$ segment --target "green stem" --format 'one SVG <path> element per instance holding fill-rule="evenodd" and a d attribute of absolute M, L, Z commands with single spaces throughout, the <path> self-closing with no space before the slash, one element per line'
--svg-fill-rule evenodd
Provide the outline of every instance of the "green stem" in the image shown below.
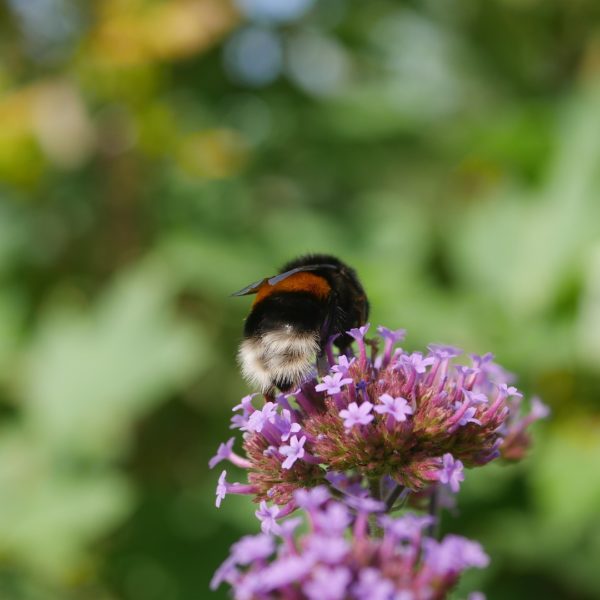
<path fill-rule="evenodd" d="M 374 477 L 369 479 L 369 487 L 372 498 L 376 500 L 381 500 L 380 482 L 380 478 Z"/>
<path fill-rule="evenodd" d="M 379 538 L 383 537 L 384 532 L 378 522 L 376 513 L 369 516 L 369 523 L 370 531 L 373 537 Z M 380 478 L 374 477 L 369 479 L 369 485 L 371 496 L 376 500 L 381 500 L 381 485 Z"/>
<path fill-rule="evenodd" d="M 389 494 L 385 501 L 386 507 L 386 512 L 390 512 L 394 504 L 399 497 L 406 489 L 402 486 L 398 484 L 392 490 Z"/>
<path fill-rule="evenodd" d="M 441 512 L 439 492 L 439 487 L 436 485 L 433 490 L 430 497 L 429 504 L 429 513 L 435 520 L 428 528 L 428 535 L 437 539 L 439 538 L 440 530 Z"/>

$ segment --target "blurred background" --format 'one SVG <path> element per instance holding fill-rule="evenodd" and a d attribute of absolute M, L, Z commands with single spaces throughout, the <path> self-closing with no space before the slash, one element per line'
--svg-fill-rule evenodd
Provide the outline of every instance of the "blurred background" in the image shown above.
<path fill-rule="evenodd" d="M 219 511 L 213 506 L 217 473 L 207 470 L 208 459 L 228 436 L 231 408 L 247 390 L 236 368 L 235 353 L 250 300 L 227 294 L 275 271 L 283 262 L 305 251 L 333 252 L 357 268 L 372 301 L 372 323 L 408 328 L 407 349 L 419 349 L 429 342 L 453 343 L 473 352 L 493 351 L 528 395 L 539 394 L 553 409 L 552 419 L 536 426 L 532 454 L 519 466 L 492 466 L 468 473 L 455 518 L 447 514 L 444 529 L 479 539 L 493 559 L 490 568 L 463 581 L 464 589 L 483 589 L 490 599 L 600 599 L 600 6 L 596 0 L 399 1 L 395 0 L 97 0 L 4 0 L 0 5 L 0 593 L 2 600 L 189 600 L 227 597 L 207 590 L 209 578 L 238 536 L 258 531 L 249 499 L 228 497 Z"/>

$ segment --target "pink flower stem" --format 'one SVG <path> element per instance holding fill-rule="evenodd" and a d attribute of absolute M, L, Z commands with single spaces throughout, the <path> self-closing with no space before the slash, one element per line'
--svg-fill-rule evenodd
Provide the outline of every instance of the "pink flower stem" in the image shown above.
<path fill-rule="evenodd" d="M 241 468 L 246 469 L 251 469 L 252 465 L 251 461 L 248 460 L 233 452 L 231 452 L 228 457 L 228 460 L 233 464 Z"/>

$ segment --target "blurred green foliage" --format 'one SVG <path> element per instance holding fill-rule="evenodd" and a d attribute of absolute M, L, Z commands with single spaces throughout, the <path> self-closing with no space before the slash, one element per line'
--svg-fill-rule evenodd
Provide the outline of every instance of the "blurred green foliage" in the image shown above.
<path fill-rule="evenodd" d="M 215 478 L 206 463 L 228 432 L 230 409 L 246 390 L 235 367 L 235 351 L 248 302 L 227 297 L 230 292 L 274 271 L 286 260 L 303 251 L 332 251 L 357 267 L 371 298 L 373 323 L 408 328 L 411 349 L 433 341 L 457 344 L 473 352 L 491 351 L 515 373 L 527 394 L 539 393 L 553 408 L 553 420 L 538 427 L 532 455 L 517 467 L 489 467 L 468 475 L 456 515 L 445 518 L 444 528 L 480 539 L 492 557 L 492 567 L 464 581 L 465 590 L 478 586 L 492 599 L 562 598 L 581 600 L 600 597 L 600 228 L 600 9 L 596 0 L 506 0 L 434 2 L 333 0 L 289 3 L 248 0 L 234 6 L 223 0 L 114 0 L 80 3 L 70 0 L 7 0 L 0 8 L 0 538 L 0 597 L 12 600 L 189 600 L 208 597 L 207 582 L 234 539 L 257 528 L 246 498 L 228 498 L 218 512 L 213 505 Z"/>

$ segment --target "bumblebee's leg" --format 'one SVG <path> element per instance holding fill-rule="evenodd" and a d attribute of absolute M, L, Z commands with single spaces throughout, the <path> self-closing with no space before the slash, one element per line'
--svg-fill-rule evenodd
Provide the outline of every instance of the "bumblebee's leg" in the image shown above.
<path fill-rule="evenodd" d="M 322 377 L 328 373 L 330 369 L 328 360 L 325 351 L 321 350 L 317 357 L 316 363 L 318 375 Z"/>

